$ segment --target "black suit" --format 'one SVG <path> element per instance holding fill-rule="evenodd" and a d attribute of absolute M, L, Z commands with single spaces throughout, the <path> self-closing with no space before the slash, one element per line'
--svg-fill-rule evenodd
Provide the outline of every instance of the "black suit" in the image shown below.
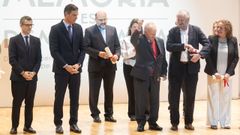
<path fill-rule="evenodd" d="M 72 25 L 73 33 L 72 41 L 70 40 L 68 32 L 66 27 L 62 20 L 61 22 L 51 27 L 50 36 L 49 34 L 50 50 L 51 54 L 54 60 L 53 63 L 53 71 L 55 74 L 55 90 L 54 113 L 54 122 L 56 126 L 62 125 L 63 109 L 64 98 L 67 86 L 68 86 L 70 98 L 70 118 L 69 123 L 70 125 L 75 124 L 77 123 L 78 119 L 79 94 L 80 82 L 80 74 L 85 55 L 85 53 L 83 49 L 83 36 L 82 27 L 78 24 L 76 24 L 76 23 Z M 70 65 L 79 64 L 82 66 L 79 69 L 79 73 L 75 74 L 72 75 L 63 68 L 66 64 Z"/>
<path fill-rule="evenodd" d="M 211 76 L 218 72 L 217 69 L 217 63 L 218 45 L 219 45 L 218 42 L 219 41 L 217 36 L 210 36 L 209 39 L 211 45 L 211 49 L 209 57 L 206 58 L 206 62 L 205 71 L 204 69 L 205 73 L 206 73 Z M 231 76 L 235 74 L 235 71 L 234 71 L 239 59 L 238 52 L 238 48 L 237 39 L 234 37 L 227 39 L 228 51 L 228 60 L 226 73 L 227 73 Z"/>
<path fill-rule="evenodd" d="M 110 60 L 108 59 L 103 59 L 98 56 L 99 52 L 100 51 L 104 51 L 104 47 L 109 47 L 112 53 L 116 55 L 120 56 L 120 45 L 117 33 L 116 28 L 108 25 L 106 27 L 106 42 L 105 42 L 97 25 L 93 25 L 85 30 L 85 35 L 84 42 L 86 51 L 89 55 L 88 67 L 89 77 L 89 103 L 91 112 L 91 116 L 94 117 L 98 116 L 100 113 L 100 111 L 97 106 L 101 82 L 103 79 L 104 95 L 105 103 L 104 101 L 105 116 L 108 117 L 112 116 L 113 112 L 113 86 L 115 77 L 116 65 L 117 64 L 112 64 Z"/>
<path fill-rule="evenodd" d="M 200 63 L 199 61 L 195 63 L 194 63 L 190 61 L 188 63 L 184 63 L 180 62 L 181 51 L 184 51 L 184 44 L 181 43 L 181 38 L 180 29 L 177 27 L 173 27 L 169 32 L 169 33 L 167 41 L 167 49 L 170 53 L 169 74 L 168 80 L 169 78 L 169 92 L 168 96 L 169 100 L 170 107 L 169 105 L 171 124 L 174 125 L 178 125 L 179 123 L 179 103 L 181 88 L 182 88 L 184 96 L 184 116 L 185 124 L 192 124 L 193 120 L 193 116 L 194 104 L 196 89 L 198 78 L 198 74 L 200 67 Z M 199 54 L 204 58 L 208 54 L 209 50 L 209 42 L 208 40 L 202 31 L 198 27 L 191 25 L 189 25 L 188 36 L 188 44 L 191 44 L 194 48 L 199 49 L 199 43 L 203 46 Z"/>
<path fill-rule="evenodd" d="M 157 47 L 157 56 L 155 60 L 153 53 L 153 49 L 151 48 L 151 44 L 148 40 L 145 35 L 140 35 L 140 33 L 138 32 L 134 32 L 131 38 L 131 41 L 134 46 L 136 50 L 136 62 L 132 70 L 131 74 L 134 78 L 135 101 L 135 107 L 136 119 L 139 124 L 144 124 L 146 121 L 145 111 L 148 109 L 148 103 L 150 103 L 150 108 L 149 119 L 148 121 L 150 125 L 155 124 L 158 119 L 159 104 L 160 78 L 158 77 L 165 76 L 166 76 L 167 70 L 167 64 L 165 54 L 165 49 L 163 40 L 159 38 L 155 38 L 156 43 Z M 146 96 L 149 95 L 149 97 Z M 151 100 L 149 101 L 146 100 Z"/>
<path fill-rule="evenodd" d="M 9 63 L 11 64 L 12 68 L 10 79 L 11 81 L 12 94 L 13 98 L 12 107 L 12 126 L 13 128 L 17 128 L 19 124 L 19 122 L 20 108 L 23 100 L 25 100 L 25 127 L 27 128 L 31 127 L 31 125 L 33 117 L 33 110 L 35 93 L 37 85 L 37 74 L 39 70 L 41 62 L 42 57 L 41 54 L 41 46 L 40 39 L 36 37 L 32 36 L 30 36 L 30 38 L 29 47 L 26 46 L 23 36 L 20 34 L 11 38 L 10 37 L 9 48 Z M 36 72 L 36 74 L 31 81 L 27 81 L 21 74 L 23 71 L 27 71 Z"/>

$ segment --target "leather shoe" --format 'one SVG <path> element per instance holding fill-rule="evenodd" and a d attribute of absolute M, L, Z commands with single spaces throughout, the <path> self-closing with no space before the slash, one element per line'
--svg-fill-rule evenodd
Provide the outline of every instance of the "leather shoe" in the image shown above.
<path fill-rule="evenodd" d="M 81 131 L 77 125 L 75 124 L 71 125 L 70 126 L 70 131 L 74 132 L 75 133 L 81 133 Z"/>
<path fill-rule="evenodd" d="M 11 128 L 10 133 L 11 134 L 17 134 L 17 128 Z"/>
<path fill-rule="evenodd" d="M 231 129 L 231 127 L 229 126 L 224 126 L 223 129 Z"/>
<path fill-rule="evenodd" d="M 163 128 L 161 127 L 157 124 L 151 124 L 150 126 L 149 124 L 149 129 L 152 130 L 162 131 Z"/>
<path fill-rule="evenodd" d="M 36 130 L 35 130 L 31 127 L 28 128 L 24 127 L 23 131 L 28 133 L 35 134 L 36 132 Z"/>
<path fill-rule="evenodd" d="M 56 133 L 61 134 L 63 134 L 64 130 L 63 132 L 63 129 L 61 125 L 57 126 L 56 127 Z"/>
<path fill-rule="evenodd" d="M 172 127 L 170 129 L 173 131 L 177 131 L 178 130 L 178 126 L 176 125 L 172 125 Z"/>
<path fill-rule="evenodd" d="M 143 132 L 144 130 L 144 125 L 140 124 L 139 124 L 137 128 L 138 133 L 139 132 Z"/>
<path fill-rule="evenodd" d="M 93 121 L 97 123 L 101 123 L 101 120 L 99 116 L 97 116 L 93 118 Z"/>
<path fill-rule="evenodd" d="M 116 122 L 118 121 L 111 116 L 107 117 L 105 117 L 105 121 L 112 122 Z"/>
<path fill-rule="evenodd" d="M 134 116 L 130 116 L 130 121 L 136 121 L 136 117 Z"/>
<path fill-rule="evenodd" d="M 211 129 L 215 129 L 216 131 L 217 127 L 216 125 L 211 125 L 210 129 L 211 127 Z"/>
<path fill-rule="evenodd" d="M 186 124 L 185 127 L 185 129 L 190 130 L 194 130 L 194 126 L 193 128 L 192 124 Z"/>

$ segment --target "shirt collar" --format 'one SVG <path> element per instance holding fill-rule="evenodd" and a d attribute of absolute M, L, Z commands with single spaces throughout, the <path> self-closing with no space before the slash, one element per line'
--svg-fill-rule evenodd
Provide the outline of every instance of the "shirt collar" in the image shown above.
<path fill-rule="evenodd" d="M 180 29 L 180 32 L 183 33 L 188 33 L 189 29 L 189 25 L 188 25 L 186 30 L 184 30 Z"/>
<path fill-rule="evenodd" d="M 66 29 L 68 29 L 68 26 L 72 26 L 72 25 L 66 22 L 64 21 L 66 20 L 63 20 L 64 26 L 65 24 Z"/>
<path fill-rule="evenodd" d="M 22 33 L 21 31 L 22 38 L 23 37 L 24 38 L 26 36 L 30 37 L 30 34 L 27 35 Z"/>

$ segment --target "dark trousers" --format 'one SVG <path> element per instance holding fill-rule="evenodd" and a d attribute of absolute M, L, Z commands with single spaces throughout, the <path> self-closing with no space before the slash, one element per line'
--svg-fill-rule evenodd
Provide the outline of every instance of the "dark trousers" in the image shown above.
<path fill-rule="evenodd" d="M 67 88 L 67 86 L 69 90 L 70 102 L 70 116 L 69 123 L 70 125 L 75 124 L 77 123 L 78 119 L 79 98 L 80 79 L 81 75 L 80 74 L 76 74 L 72 75 L 66 73 L 58 74 L 60 73 L 55 73 L 55 92 L 54 111 L 54 124 L 57 126 L 62 125 L 63 111 L 63 106 L 65 94 Z"/>
<path fill-rule="evenodd" d="M 17 128 L 19 124 L 20 110 L 23 100 L 25 100 L 25 113 L 24 111 L 25 119 L 24 126 L 27 128 L 31 127 L 32 122 L 33 118 L 33 112 L 34 100 L 37 84 L 37 82 L 35 81 L 11 81 L 12 94 L 13 98 L 12 105 L 12 126 L 13 128 Z"/>
<path fill-rule="evenodd" d="M 196 89 L 198 78 L 198 73 L 194 74 L 190 74 L 187 72 L 187 68 L 185 68 L 184 71 L 178 71 L 181 72 L 181 75 L 177 75 L 177 76 L 169 74 L 169 89 L 168 98 L 170 106 L 169 105 L 170 115 L 171 124 L 174 125 L 178 125 L 179 123 L 179 104 L 181 89 L 182 87 L 183 95 L 184 95 L 183 102 L 184 116 L 185 124 L 192 124 L 193 120 L 194 106 Z"/>
<path fill-rule="evenodd" d="M 155 124 L 158 119 L 159 105 L 159 100 L 160 82 L 154 77 L 148 77 L 150 78 L 146 80 L 142 80 L 135 78 L 134 79 L 135 100 L 135 105 L 136 119 L 138 123 L 138 124 L 143 123 L 145 123 L 146 119 L 146 110 L 148 109 L 148 102 L 150 106 L 149 107 L 150 108 L 149 113 L 149 117 L 148 121 L 150 125 L 153 124 Z M 147 96 L 148 94 L 149 96 L 149 97 Z"/>
<path fill-rule="evenodd" d="M 100 111 L 97 106 L 98 104 L 99 94 L 102 80 L 103 80 L 104 96 L 104 103 L 105 117 L 109 117 L 113 115 L 113 87 L 115 76 L 115 69 L 114 71 L 110 70 L 110 71 L 106 68 L 99 72 L 89 72 L 89 104 L 92 118 L 93 117 L 95 117 L 99 115 L 100 113 Z"/>
<path fill-rule="evenodd" d="M 129 117 L 134 116 L 135 116 L 135 101 L 134 86 L 134 80 L 132 76 L 130 74 L 132 70 L 133 67 L 131 65 L 123 64 L 123 71 L 126 84 L 127 88 L 128 96 L 128 115 Z"/>

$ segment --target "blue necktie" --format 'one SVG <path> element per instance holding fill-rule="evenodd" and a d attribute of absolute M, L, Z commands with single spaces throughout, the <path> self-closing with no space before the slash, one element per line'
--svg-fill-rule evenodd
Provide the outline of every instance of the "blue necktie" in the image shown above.
<path fill-rule="evenodd" d="M 27 50 L 28 53 L 29 50 L 29 45 L 28 38 L 30 37 L 26 36 L 23 38 L 25 38 L 25 42 Z"/>
<path fill-rule="evenodd" d="M 72 26 L 70 24 L 68 27 L 68 32 L 71 43 L 72 41 Z"/>

